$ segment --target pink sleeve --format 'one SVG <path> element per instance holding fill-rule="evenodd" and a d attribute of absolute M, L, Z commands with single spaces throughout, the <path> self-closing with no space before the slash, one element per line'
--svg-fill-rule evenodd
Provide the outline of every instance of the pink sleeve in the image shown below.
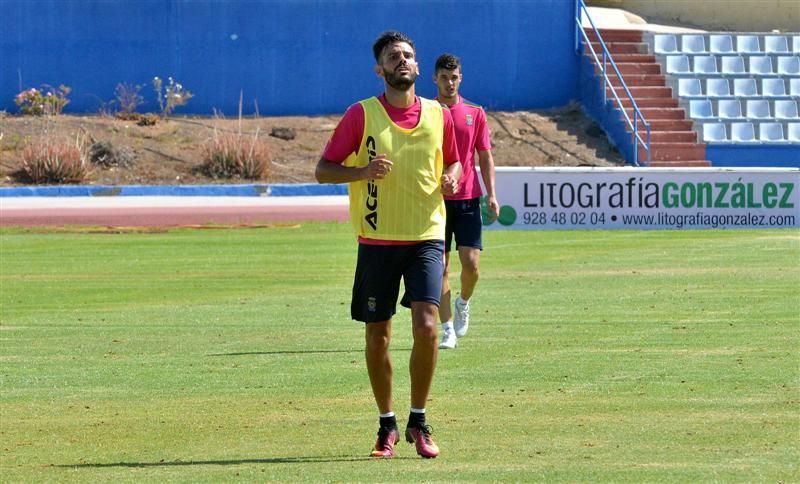
<path fill-rule="evenodd" d="M 480 151 L 486 151 L 491 150 L 492 146 L 491 145 L 489 128 L 486 119 L 484 109 L 479 109 L 476 124 L 476 149 Z"/>
<path fill-rule="evenodd" d="M 329 161 L 342 164 L 351 153 L 357 153 L 363 136 L 365 120 L 365 116 L 363 106 L 359 103 L 355 103 L 348 108 L 327 143 L 323 152 L 322 157 Z"/>
<path fill-rule="evenodd" d="M 443 147 L 442 145 L 444 162 L 445 166 L 450 165 L 455 162 L 460 160 L 457 148 L 454 124 L 450 110 L 446 108 L 443 108 Z"/>

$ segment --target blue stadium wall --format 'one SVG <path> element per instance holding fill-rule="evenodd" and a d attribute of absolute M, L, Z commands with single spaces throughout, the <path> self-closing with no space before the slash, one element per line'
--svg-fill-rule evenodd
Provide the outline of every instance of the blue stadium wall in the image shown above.
<path fill-rule="evenodd" d="M 382 81 L 373 73 L 372 43 L 379 33 L 390 28 L 407 32 L 415 41 L 422 70 L 417 93 L 431 98 L 436 92 L 431 79 L 435 58 L 446 50 L 461 56 L 464 64 L 464 96 L 493 110 L 509 110 L 559 107 L 578 97 L 578 59 L 574 54 L 574 2 L 565 0 L 382 0 L 370 1 L 278 0 L 0 0 L 0 111 L 17 112 L 13 99 L 20 90 L 45 84 L 56 86 L 63 84 L 72 88 L 66 113 L 94 112 L 113 99 L 117 83 L 141 84 L 146 103 L 139 111 L 157 110 L 152 84 L 153 76 L 172 77 L 195 95 L 188 105 L 177 110 L 177 114 L 237 113 L 241 91 L 245 113 L 253 113 L 256 103 L 261 114 L 278 115 L 340 113 L 353 101 L 382 91 Z"/>

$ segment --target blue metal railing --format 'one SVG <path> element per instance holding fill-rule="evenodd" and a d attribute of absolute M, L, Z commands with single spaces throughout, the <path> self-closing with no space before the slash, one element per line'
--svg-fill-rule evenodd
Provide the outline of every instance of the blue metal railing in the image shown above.
<path fill-rule="evenodd" d="M 651 126 L 644 118 L 624 79 L 609 52 L 607 47 L 593 21 L 583 0 L 575 0 L 575 19 L 576 23 L 575 42 L 575 49 L 577 54 L 581 55 L 581 38 L 583 38 L 591 53 L 597 65 L 602 67 L 601 73 L 603 80 L 603 103 L 607 102 L 606 87 L 610 90 L 626 121 L 633 134 L 634 154 L 634 165 L 639 166 L 638 154 L 640 145 L 646 149 L 648 165 L 651 159 Z M 633 108 L 633 121 L 629 116 L 608 76 L 608 65 L 609 61 L 624 91 L 630 101 Z M 582 24 L 582 16 L 584 12 L 602 48 L 602 62 L 598 56 Z M 638 128 L 640 120 L 646 131 L 646 141 L 642 138 Z"/>

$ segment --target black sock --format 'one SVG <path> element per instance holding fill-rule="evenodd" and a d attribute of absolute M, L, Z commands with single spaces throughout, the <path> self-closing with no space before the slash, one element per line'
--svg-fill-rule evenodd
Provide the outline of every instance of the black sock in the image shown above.
<path fill-rule="evenodd" d="M 408 423 L 407 427 L 424 426 L 425 424 L 425 413 L 411 412 L 410 411 Z"/>
<path fill-rule="evenodd" d="M 380 426 L 383 428 L 390 429 L 397 428 L 396 417 L 393 415 L 389 417 L 379 417 L 380 422 Z"/>

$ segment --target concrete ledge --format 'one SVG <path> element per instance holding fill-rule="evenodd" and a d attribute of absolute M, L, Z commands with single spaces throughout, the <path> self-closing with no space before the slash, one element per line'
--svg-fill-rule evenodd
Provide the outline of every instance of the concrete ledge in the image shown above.
<path fill-rule="evenodd" d="M 346 184 L 327 185 L 313 184 L 251 184 L 247 185 L 159 185 L 99 186 L 84 185 L 5 187 L 0 187 L 0 198 L 9 197 L 104 197 L 127 196 L 191 196 L 264 197 L 321 196 L 344 195 L 348 193 Z"/>

